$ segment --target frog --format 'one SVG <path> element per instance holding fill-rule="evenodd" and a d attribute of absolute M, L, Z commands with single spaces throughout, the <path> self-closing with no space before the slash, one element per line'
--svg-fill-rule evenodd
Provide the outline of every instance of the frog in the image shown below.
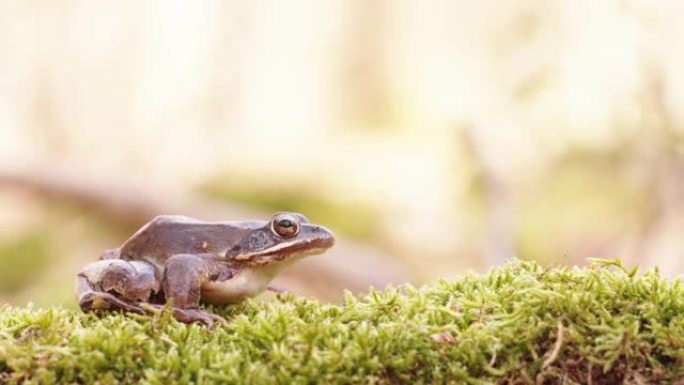
<path fill-rule="evenodd" d="M 118 248 L 105 250 L 98 260 L 86 264 L 76 275 L 76 298 L 81 309 L 85 312 L 104 313 L 114 311 L 146 314 L 168 306 L 177 320 L 184 323 L 200 323 L 210 326 L 225 319 L 202 308 L 199 304 L 226 305 L 235 304 L 256 296 L 267 290 L 281 291 L 269 284 L 282 270 L 305 257 L 323 253 L 335 244 L 335 235 L 324 226 L 313 224 L 301 213 L 277 212 L 268 221 L 260 220 L 207 222 L 182 215 L 160 215 L 145 224 Z"/>

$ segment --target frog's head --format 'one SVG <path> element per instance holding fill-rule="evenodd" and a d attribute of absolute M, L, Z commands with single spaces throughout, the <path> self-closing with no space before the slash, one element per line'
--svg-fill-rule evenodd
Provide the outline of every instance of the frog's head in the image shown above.
<path fill-rule="evenodd" d="M 226 256 L 236 261 L 255 266 L 273 265 L 277 263 L 288 264 L 306 256 L 320 254 L 324 252 L 334 244 L 334 233 L 322 226 L 311 224 L 306 217 L 298 213 L 278 212 L 272 216 L 271 220 L 250 232 L 234 247 L 226 251 Z"/>

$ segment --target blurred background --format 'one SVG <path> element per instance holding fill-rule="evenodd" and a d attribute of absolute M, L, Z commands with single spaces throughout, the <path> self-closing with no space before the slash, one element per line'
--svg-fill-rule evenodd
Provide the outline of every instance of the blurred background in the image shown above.
<path fill-rule="evenodd" d="M 278 281 L 298 294 L 336 301 L 346 288 L 357 292 L 402 281 L 420 284 L 498 265 L 513 256 L 546 264 L 583 265 L 589 257 L 622 258 L 628 265 L 658 266 L 671 277 L 684 271 L 684 24 L 676 19 L 684 13 L 684 3 L 676 0 L 422 1 L 92 1 L 0 0 L 0 303 L 74 306 L 73 281 L 76 271 L 106 248 L 116 247 L 155 214 L 187 214 L 204 220 L 267 218 L 276 210 L 295 210 L 334 230 L 340 236 L 334 252 L 301 262 Z"/>

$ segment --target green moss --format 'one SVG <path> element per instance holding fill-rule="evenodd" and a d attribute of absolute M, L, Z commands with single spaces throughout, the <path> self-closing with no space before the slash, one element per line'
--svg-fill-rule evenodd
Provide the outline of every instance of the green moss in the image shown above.
<path fill-rule="evenodd" d="M 612 261 L 598 261 L 594 268 L 544 268 L 532 263 L 514 261 L 485 275 L 472 275 L 419 288 L 409 287 L 373 291 L 360 299 L 349 295 L 340 307 L 287 296 L 270 303 L 251 301 L 239 306 L 215 309 L 229 320 L 213 330 L 176 323 L 166 311 L 153 317 L 110 315 L 101 318 L 61 309 L 4 308 L 0 314 L 0 381 L 14 383 L 131 383 L 158 384 L 181 383 L 373 383 L 378 384 L 453 383 L 487 384 L 492 383 L 586 383 L 590 376 L 593 384 L 624 383 L 669 383 L 684 376 L 684 292 L 681 281 L 667 282 L 653 270 L 640 275 Z"/>

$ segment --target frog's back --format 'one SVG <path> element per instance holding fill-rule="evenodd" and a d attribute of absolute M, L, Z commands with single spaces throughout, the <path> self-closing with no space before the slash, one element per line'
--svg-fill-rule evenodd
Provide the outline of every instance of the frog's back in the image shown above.
<path fill-rule="evenodd" d="M 246 229 L 231 224 L 227 222 L 223 223 L 218 222 L 214 223 L 201 221 L 190 217 L 171 215 L 162 215 L 155 218 L 140 229 L 123 244 L 120 250 L 120 258 L 131 260 L 147 260 L 153 262 L 162 263 L 173 255 L 180 254 L 203 254 L 220 253 L 231 247 L 242 239 Z"/>

